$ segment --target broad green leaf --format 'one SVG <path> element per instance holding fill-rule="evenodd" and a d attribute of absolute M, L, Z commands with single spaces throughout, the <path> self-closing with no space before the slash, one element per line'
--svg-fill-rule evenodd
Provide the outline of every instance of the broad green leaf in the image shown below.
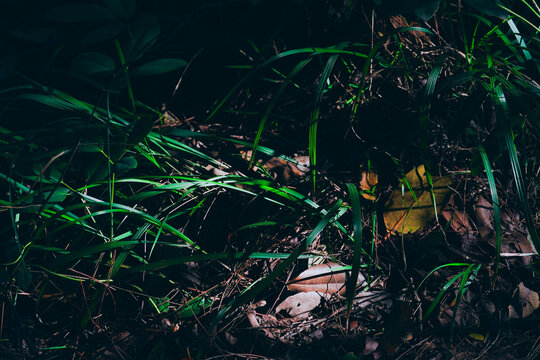
<path fill-rule="evenodd" d="M 502 7 L 497 6 L 498 2 L 497 0 L 493 1 L 487 0 L 465 0 L 464 3 L 473 8 L 483 15 L 495 16 L 501 19 L 508 19 L 508 13 L 501 8 Z"/>
<path fill-rule="evenodd" d="M 96 28 L 89 32 L 81 38 L 80 42 L 82 46 L 101 42 L 113 38 L 126 28 L 126 25 L 119 22 L 109 22 L 102 26 Z"/>
<path fill-rule="evenodd" d="M 165 73 L 176 70 L 182 67 L 186 66 L 187 62 L 181 59 L 173 58 L 164 58 L 149 62 L 145 64 L 141 65 L 133 70 L 131 74 L 134 76 L 144 76 L 160 74 Z"/>
<path fill-rule="evenodd" d="M 92 75 L 99 74 L 110 73 L 114 72 L 115 68 L 115 64 L 113 59 L 106 55 L 101 53 L 93 52 L 88 52 L 86 53 L 82 53 L 76 56 L 72 61 L 72 68 L 77 71 L 85 74 Z"/>
<path fill-rule="evenodd" d="M 405 234 L 415 232 L 423 228 L 435 219 L 434 206 L 424 165 L 421 165 L 406 174 L 406 179 L 412 189 L 403 193 L 401 188 L 394 190 L 385 205 L 384 220 L 388 232 L 396 232 L 400 234 Z M 449 200 L 451 179 L 447 177 L 438 177 L 432 176 L 433 190 L 437 210 L 437 214 L 444 205 Z"/>
<path fill-rule="evenodd" d="M 63 34 L 56 30 L 50 28 L 40 27 L 33 28 L 29 27 L 20 28 L 14 29 L 9 32 L 12 36 L 31 42 L 41 44 L 50 43 L 55 42 L 62 38 Z"/>
<path fill-rule="evenodd" d="M 415 7 L 413 10 L 414 14 L 424 21 L 428 21 L 435 13 L 438 9 L 439 7 L 439 0 L 434 0 L 436 1 L 430 1 L 425 3 L 420 6 Z"/>
<path fill-rule="evenodd" d="M 103 151 L 102 148 L 95 144 L 81 144 L 78 149 L 78 151 L 83 153 L 90 152 L 101 152 Z M 99 143 L 98 141 L 97 143 Z"/>
<path fill-rule="evenodd" d="M 150 115 L 144 114 L 134 123 L 133 127 L 130 132 L 126 142 L 128 146 L 134 146 L 145 139 L 152 130 L 154 123 L 155 118 Z"/>
<path fill-rule="evenodd" d="M 87 3 L 73 3 L 58 6 L 53 8 L 45 13 L 44 18 L 45 20 L 49 21 L 65 23 L 76 23 L 92 21 L 112 20 L 113 18 L 112 14 L 104 7 L 99 5 Z"/>
<path fill-rule="evenodd" d="M 48 204 L 51 203 L 59 203 L 65 200 L 65 199 L 70 192 L 70 191 L 72 191 L 67 188 L 59 187 L 53 192 L 47 191 L 42 193 L 43 200 L 46 200 Z"/>
<path fill-rule="evenodd" d="M 121 174 L 137 168 L 138 164 L 138 163 L 135 157 L 131 156 L 127 157 L 125 157 L 115 163 L 114 166 L 115 171 Z"/>
<path fill-rule="evenodd" d="M 17 285 L 19 285 L 21 289 L 25 290 L 29 288 L 32 282 L 32 276 L 30 272 L 23 262 L 22 262 L 20 267 L 17 270 L 14 276 L 14 277 L 16 281 Z"/>
<path fill-rule="evenodd" d="M 133 26 L 133 35 L 129 40 L 124 51 L 126 60 L 129 64 L 141 57 L 145 52 L 149 50 L 158 37 L 161 31 L 159 22 L 157 21 L 156 17 L 149 15 L 140 15 L 135 19 Z"/>
<path fill-rule="evenodd" d="M 136 4 L 136 0 L 103 0 L 103 2 L 110 11 L 114 16 L 120 19 L 127 19 L 133 15 L 135 8 Z"/>

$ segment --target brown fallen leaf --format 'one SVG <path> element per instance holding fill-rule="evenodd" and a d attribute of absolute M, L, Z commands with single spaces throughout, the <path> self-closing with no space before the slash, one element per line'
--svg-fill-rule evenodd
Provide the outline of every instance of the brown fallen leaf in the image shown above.
<path fill-rule="evenodd" d="M 516 308 L 512 305 L 509 306 L 509 312 L 508 319 L 516 319 L 528 317 L 530 315 L 540 306 L 540 298 L 538 293 L 529 289 L 521 282 L 518 286 L 519 292 L 519 296 L 518 301 L 520 308 Z"/>
<path fill-rule="evenodd" d="M 484 197 L 480 196 L 475 207 L 475 212 L 478 230 L 480 234 L 480 236 L 484 239 L 488 238 L 494 230 L 492 223 L 493 219 L 493 207 Z"/>
<path fill-rule="evenodd" d="M 528 232 L 520 226 L 519 221 L 515 220 L 518 215 L 514 213 L 512 217 L 508 210 L 502 210 L 501 215 L 502 238 L 501 241 L 501 256 L 509 257 L 513 255 L 529 255 L 537 253 L 534 247 L 528 237 Z M 496 247 L 496 241 L 493 223 L 494 219 L 494 212 L 492 204 L 484 198 L 480 196 L 475 207 L 475 213 L 478 230 L 482 239 Z"/>
<path fill-rule="evenodd" d="M 368 336 L 365 340 L 365 345 L 364 349 L 362 353 L 363 356 L 366 356 L 374 352 L 378 348 L 379 344 L 379 342 L 372 338 Z"/>
<path fill-rule="evenodd" d="M 449 200 L 442 213 L 443 218 L 447 221 L 454 232 L 464 237 L 468 236 L 474 232 L 469 222 L 469 218 L 466 213 L 457 207 L 454 200 L 454 195 L 452 195 Z"/>
<path fill-rule="evenodd" d="M 361 190 L 368 192 L 369 193 L 362 193 L 362 196 L 368 200 L 374 201 L 377 198 L 371 193 L 373 192 L 373 188 L 377 185 L 378 181 L 378 176 L 375 172 L 371 171 L 362 171 L 361 175 L 360 186 Z"/>
<path fill-rule="evenodd" d="M 385 211 L 383 215 L 386 228 L 389 233 L 394 233 L 405 234 L 415 232 L 423 228 L 435 219 L 435 210 L 433 204 L 426 172 L 424 165 L 421 165 L 406 173 L 406 179 L 415 194 L 417 201 L 406 187 L 403 194 L 401 188 L 394 190 L 385 205 Z M 437 213 L 439 213 L 450 197 L 450 187 L 451 181 L 449 177 L 442 177 L 432 176 L 433 192 L 437 209 Z"/>
<path fill-rule="evenodd" d="M 305 292 L 317 291 L 321 293 L 332 294 L 338 292 L 342 295 L 346 289 L 345 285 L 347 278 L 347 274 L 344 272 L 332 272 L 332 269 L 341 268 L 341 265 L 334 263 L 327 263 L 314 266 L 304 271 L 300 274 L 287 285 L 288 291 Z M 358 274 L 357 284 L 362 284 L 365 282 L 365 278 L 362 274 Z"/>

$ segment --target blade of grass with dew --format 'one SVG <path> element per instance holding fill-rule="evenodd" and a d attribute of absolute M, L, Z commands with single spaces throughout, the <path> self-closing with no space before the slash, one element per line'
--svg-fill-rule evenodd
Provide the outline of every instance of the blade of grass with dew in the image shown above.
<path fill-rule="evenodd" d="M 523 38 L 520 33 L 520 32 L 515 23 L 510 17 L 507 21 L 507 22 L 522 52 L 526 61 L 531 60 L 532 60 L 532 57 Z"/>
<path fill-rule="evenodd" d="M 482 145 L 478 145 L 478 150 L 482 160 L 486 173 L 490 190 L 493 205 L 494 213 L 495 230 L 496 238 L 496 253 L 495 274 L 498 274 L 500 259 L 500 255 L 502 238 L 501 217 L 500 205 L 499 203 L 497 190 L 494 177 L 488 157 L 484 147 Z"/>
<path fill-rule="evenodd" d="M 357 188 L 354 184 L 348 183 L 346 184 L 351 202 L 353 217 L 353 236 L 354 240 L 353 247 L 352 270 L 349 278 L 346 282 L 347 315 L 347 324 L 349 320 L 353 302 L 355 295 L 360 266 L 360 258 L 362 251 L 362 233 L 363 229 L 362 222 L 362 209 Z"/>

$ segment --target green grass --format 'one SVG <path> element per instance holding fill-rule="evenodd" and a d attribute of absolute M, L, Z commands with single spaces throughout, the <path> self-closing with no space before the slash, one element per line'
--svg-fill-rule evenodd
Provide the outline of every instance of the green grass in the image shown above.
<path fill-rule="evenodd" d="M 171 128 L 164 126 L 164 115 L 144 85 L 153 78 L 168 84 L 168 76 L 182 79 L 188 61 L 167 50 L 167 16 L 146 13 L 139 4 L 129 0 L 120 8 L 113 2 L 62 5 L 44 14 L 50 28 L 65 31 L 79 24 L 79 31 L 50 51 L 40 50 L 39 70 L 21 67 L 11 72 L 8 85 L 0 90 L 1 209 L 4 221 L 0 277 L 7 286 L 1 301 L 23 312 L 26 296 L 36 304 L 36 316 L 47 307 L 62 303 L 72 312 L 59 320 L 70 322 L 74 337 L 108 327 L 124 304 L 144 324 L 169 316 L 180 319 L 184 330 L 198 323 L 212 336 L 235 330 L 247 305 L 266 296 L 276 298 L 290 276 L 314 257 L 343 263 L 350 272 L 344 304 L 347 327 L 359 313 L 354 304 L 358 272 L 365 271 L 369 286 L 386 286 L 392 270 L 404 278 L 416 296 L 429 296 L 433 301 L 417 301 L 416 306 L 425 308 L 421 322 L 428 325 L 447 294 L 453 294 L 454 314 L 471 284 L 489 283 L 486 294 L 497 288 L 494 278 L 508 276 L 500 261 L 503 232 L 501 214 L 504 204 L 514 205 L 523 215 L 532 245 L 540 250 L 536 222 L 539 202 L 528 193 L 537 193 L 538 151 L 540 90 L 536 81 L 539 71 L 538 5 L 533 1 L 522 1 L 519 11 L 505 5 L 480 11 L 475 1 L 458 10 L 456 2 L 440 2 L 437 18 L 442 27 L 436 30 L 434 21 L 394 28 L 387 21 L 385 33 L 372 27 L 370 35 L 354 41 L 335 40 L 334 45 L 269 46 L 250 39 L 246 48 L 257 56 L 246 64 L 223 63 L 236 77 L 219 98 L 205 99 L 213 106 L 201 110 L 204 116 Z M 403 174 L 415 165 L 425 164 L 427 177 L 472 171 L 473 175 L 454 176 L 455 191 L 471 202 L 465 182 L 487 183 L 494 210 L 495 259 L 445 257 L 443 263 L 433 257 L 420 264 L 421 254 L 410 253 L 414 241 L 449 234 L 448 225 L 430 224 L 418 234 L 395 238 L 384 229 L 381 217 L 388 194 L 403 180 L 402 191 L 414 192 Z M 382 180 L 375 190 L 376 202 L 365 199 L 357 188 L 359 170 L 374 169 Z M 269 160 L 279 161 L 281 168 L 298 165 L 297 154 L 308 155 L 311 165 L 307 173 L 286 178 L 267 166 Z M 442 138 L 454 146 L 477 150 L 483 167 L 476 166 L 472 150 L 460 159 L 443 149 Z M 214 338 L 198 338 L 186 346 L 202 358 Z M 81 353 L 77 346 L 62 344 L 54 337 L 43 351 Z M 449 354 L 458 333 L 454 320 L 447 334 Z M 412 297 L 410 289 L 391 289 L 393 297 Z M 435 9 L 414 9 L 427 18 Z M 456 236 L 444 246 L 460 247 Z M 534 261 L 524 268 L 530 273 L 539 266 Z M 406 93 L 404 102 L 388 89 Z M 250 159 L 241 158 L 240 151 L 252 150 Z M 24 35 L 36 43 L 42 39 L 29 33 Z M 102 27 L 88 26 L 98 18 Z M 433 210 L 437 211 L 432 188 Z"/>

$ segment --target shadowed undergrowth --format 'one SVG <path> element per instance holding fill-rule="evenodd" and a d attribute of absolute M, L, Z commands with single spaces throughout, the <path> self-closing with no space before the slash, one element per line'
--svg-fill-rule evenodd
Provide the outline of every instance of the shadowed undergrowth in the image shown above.
<path fill-rule="evenodd" d="M 417 4 L 410 9 L 344 2 L 273 4 L 267 1 L 190 4 L 180 16 L 168 2 L 157 11 L 135 1 L 65 2 L 32 14 L 39 25 L 12 28 L 3 43 L 14 44 L 6 59 L 0 123 L 2 164 L 0 168 L 2 232 L 0 270 L 2 311 L 0 352 L 5 356 L 57 358 L 179 358 L 244 357 L 369 359 L 374 358 L 479 358 L 493 354 L 532 359 L 538 355 L 538 255 L 538 152 L 539 120 L 538 6 L 534 1 L 511 2 L 445 1 Z M 301 315 L 282 310 L 298 299 L 289 300 L 296 282 L 310 290 L 315 305 Z M 256 23 L 257 16 L 285 13 L 271 28 Z M 231 28 L 214 37 L 205 35 L 220 30 L 221 21 Z M 520 333 L 522 343 L 506 346 Z M 254 31 L 246 37 L 243 25 Z"/>

